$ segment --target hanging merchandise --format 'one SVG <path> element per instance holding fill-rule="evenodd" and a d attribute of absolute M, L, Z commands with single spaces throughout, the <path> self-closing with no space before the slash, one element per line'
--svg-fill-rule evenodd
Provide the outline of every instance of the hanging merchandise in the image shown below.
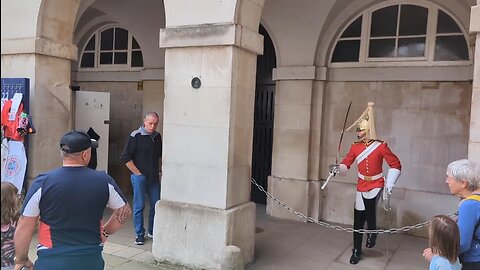
<path fill-rule="evenodd" d="M 13 183 L 18 189 L 18 193 L 20 194 L 22 190 L 26 170 L 27 160 L 23 143 L 18 141 L 10 140 L 8 143 L 8 156 L 6 159 L 4 167 L 2 170 L 1 181 L 7 181 Z M 3 142 L 2 147 L 3 149 Z"/>
<path fill-rule="evenodd" d="M 1 150 L 1 172 L 4 172 L 5 170 L 5 166 L 8 155 L 8 142 L 6 138 L 3 138 L 3 130 L 2 133 Z M 1 177 L 2 181 L 3 181 L 3 176 Z"/>
<path fill-rule="evenodd" d="M 31 116 L 24 112 L 23 111 L 20 115 L 19 121 L 18 122 L 17 131 L 21 136 L 25 136 L 29 134 L 33 134 L 37 132 L 36 131 L 33 125 L 33 120 L 32 122 Z"/>
<path fill-rule="evenodd" d="M 32 122 L 31 118 L 27 113 L 23 111 L 23 103 L 19 103 L 16 109 L 14 99 L 5 101 L 3 109 L 1 113 L 1 124 L 4 131 L 4 137 L 10 139 L 23 142 L 26 135 L 31 134 L 36 132 Z"/>
<path fill-rule="evenodd" d="M 27 167 L 26 145 L 28 145 L 26 135 L 36 133 L 31 116 L 28 114 L 29 104 L 29 84 L 30 80 L 27 78 L 1 78 L 2 95 L 1 96 L 1 129 L 2 133 L 1 158 L 1 181 L 7 181 L 13 183 L 18 189 L 20 194 L 23 190 L 24 186 Z"/>

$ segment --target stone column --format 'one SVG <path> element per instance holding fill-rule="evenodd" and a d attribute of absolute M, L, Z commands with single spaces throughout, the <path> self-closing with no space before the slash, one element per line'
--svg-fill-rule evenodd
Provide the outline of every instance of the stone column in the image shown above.
<path fill-rule="evenodd" d="M 77 48 L 72 42 L 73 24 L 80 0 L 67 0 L 63 1 L 46 1 L 36 2 L 2 1 L 1 20 L 2 25 L 1 42 L 1 77 L 22 77 L 30 79 L 30 111 L 37 133 L 29 137 L 28 167 L 27 176 L 30 180 L 42 172 L 61 165 L 58 142 L 63 134 L 72 127 L 73 116 L 72 99 L 72 92 L 69 87 L 71 82 L 71 62 L 77 60 Z"/>
<path fill-rule="evenodd" d="M 480 0 L 477 0 L 477 5 L 472 7 L 471 12 L 470 28 L 470 32 L 476 37 L 475 41 L 474 64 L 472 97 L 471 106 L 470 127 L 470 131 L 468 151 L 468 158 L 480 164 Z"/>
<path fill-rule="evenodd" d="M 325 69 L 313 66 L 305 66 L 303 67 L 281 67 L 274 69 L 273 78 L 276 82 L 275 112 L 274 135 L 272 165 L 272 174 L 268 180 L 268 189 L 275 197 L 296 210 L 314 218 L 318 218 L 319 210 L 319 168 L 320 126 L 324 85 L 321 81 L 325 79 Z M 267 203 L 267 213 L 272 216 L 297 220 L 305 222 L 305 220 L 298 217 L 268 198 Z"/>
<path fill-rule="evenodd" d="M 253 261 L 255 237 L 255 204 L 250 201 L 250 182 L 256 64 L 257 54 L 263 53 L 263 37 L 245 26 L 230 23 L 197 25 L 180 27 L 169 26 L 167 20 L 167 28 L 160 30 L 160 46 L 165 49 L 164 116 L 163 137 L 164 141 L 162 191 L 161 200 L 157 203 L 152 253 L 157 260 L 185 265 L 193 268 L 226 269 L 230 257 L 235 256 L 245 264 Z M 231 245 L 241 249 L 241 254 L 233 255 Z M 198 88 L 191 85 L 194 78 L 199 80 Z"/>
<path fill-rule="evenodd" d="M 37 133 L 29 136 L 28 168 L 27 175 L 28 179 L 32 179 L 42 172 L 59 166 L 61 162 L 58 143 L 61 136 L 72 127 L 72 118 L 73 114 L 72 103 L 72 92 L 70 88 L 71 62 L 77 58 L 77 48 L 72 44 L 66 44 L 46 38 L 38 37 L 37 38 L 15 39 L 2 40 L 1 77 L 24 77 L 30 79 L 30 111 Z"/>

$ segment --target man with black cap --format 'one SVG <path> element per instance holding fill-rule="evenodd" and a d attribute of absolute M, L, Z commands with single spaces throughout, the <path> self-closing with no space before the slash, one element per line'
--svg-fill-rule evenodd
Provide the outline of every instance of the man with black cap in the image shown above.
<path fill-rule="evenodd" d="M 35 263 L 35 270 L 50 269 L 104 269 L 104 261 L 102 257 L 103 243 L 109 235 L 121 228 L 127 218 L 132 214 L 126 199 L 113 179 L 103 171 L 96 171 L 86 167 L 90 160 L 92 147 L 99 146 L 85 132 L 74 130 L 65 134 L 60 141 L 60 150 L 63 162 L 63 166 L 39 175 L 30 186 L 23 204 L 14 239 L 16 249 L 15 254 L 15 269 L 19 269 L 23 266 L 31 269 L 32 263 L 28 257 L 28 250 L 37 221 L 39 221 L 37 254 L 38 258 Z M 102 222 L 103 214 L 106 207 L 113 209 L 113 213 L 106 223 Z"/>

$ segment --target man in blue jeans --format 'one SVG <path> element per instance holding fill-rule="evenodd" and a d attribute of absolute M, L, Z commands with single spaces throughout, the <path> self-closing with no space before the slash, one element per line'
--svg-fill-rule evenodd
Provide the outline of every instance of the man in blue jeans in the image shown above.
<path fill-rule="evenodd" d="M 130 134 L 121 157 L 121 159 L 132 173 L 131 180 L 134 195 L 133 202 L 133 221 L 136 235 L 135 244 L 139 245 L 143 245 L 145 240 L 145 233 L 143 213 L 145 206 L 145 195 L 148 197 L 150 206 L 149 212 L 147 237 L 153 238 L 153 223 L 155 211 L 155 204 L 160 198 L 160 188 L 162 145 L 162 141 L 161 134 L 156 131 L 159 120 L 158 114 L 154 112 L 150 112 L 145 115 L 144 121 L 144 125 Z"/>

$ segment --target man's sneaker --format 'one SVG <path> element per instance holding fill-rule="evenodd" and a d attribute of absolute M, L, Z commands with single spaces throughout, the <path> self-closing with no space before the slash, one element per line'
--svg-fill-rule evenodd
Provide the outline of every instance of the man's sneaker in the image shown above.
<path fill-rule="evenodd" d="M 147 237 L 151 239 L 153 239 L 153 234 L 147 233 Z"/>
<path fill-rule="evenodd" d="M 144 235 L 138 235 L 135 240 L 135 244 L 138 245 L 144 245 L 145 241 L 144 239 Z"/>

